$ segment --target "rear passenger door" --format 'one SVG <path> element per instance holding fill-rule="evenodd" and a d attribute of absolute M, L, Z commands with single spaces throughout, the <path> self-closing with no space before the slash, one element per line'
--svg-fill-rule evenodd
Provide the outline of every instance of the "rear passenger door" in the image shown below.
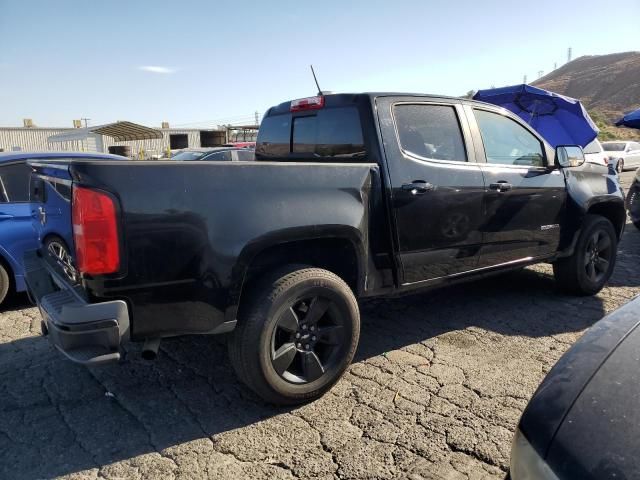
<path fill-rule="evenodd" d="M 22 261 L 22 255 L 25 250 L 34 249 L 37 245 L 35 234 L 31 222 L 31 205 L 29 199 L 29 183 L 31 168 L 22 161 L 17 163 L 0 165 L 0 251 L 4 250 L 16 264 L 20 265 Z"/>
<path fill-rule="evenodd" d="M 512 262 L 525 261 L 532 257 L 544 256 L 556 252 L 560 239 L 560 227 L 566 199 L 565 179 L 560 170 L 547 168 L 551 153 L 544 142 L 531 130 L 501 111 L 466 105 L 465 109 L 476 140 L 476 149 L 484 161 L 481 166 L 486 184 L 484 203 L 483 247 L 480 257 L 480 267 L 488 267 Z"/>
<path fill-rule="evenodd" d="M 391 186 L 391 200 L 395 222 L 397 247 L 404 285 L 415 284 L 475 269 L 482 240 L 481 226 L 484 185 L 481 169 L 474 161 L 474 151 L 461 103 L 449 100 L 440 102 L 424 98 L 378 97 L 377 106 Z"/>

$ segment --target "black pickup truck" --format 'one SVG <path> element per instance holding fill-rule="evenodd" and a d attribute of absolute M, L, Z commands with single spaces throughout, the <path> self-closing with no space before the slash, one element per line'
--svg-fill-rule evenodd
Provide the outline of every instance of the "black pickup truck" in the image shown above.
<path fill-rule="evenodd" d="M 61 264 L 41 250 L 25 255 L 26 280 L 43 316 L 43 331 L 58 349 L 74 361 L 90 364 L 119 360 L 122 341 L 144 341 L 143 356 L 153 356 L 162 337 L 233 332 L 229 337 L 230 359 L 239 377 L 268 402 L 290 405 L 318 397 L 340 378 L 356 352 L 360 326 L 357 298 L 398 295 L 524 267 L 537 262 L 552 262 L 558 283 L 569 292 L 588 295 L 600 291 L 614 269 L 617 243 L 625 225 L 624 197 L 616 179 L 605 167 L 585 162 L 581 148 L 573 146 L 551 148 L 536 132 L 503 108 L 457 98 L 387 93 L 322 95 L 283 103 L 268 110 L 259 129 L 255 162 L 163 162 L 57 161 L 33 163 L 32 190 L 36 199 L 45 182 L 71 187 L 70 209 L 74 232 L 60 232 L 60 238 L 71 237 L 69 249 L 77 270 L 71 281 Z M 42 198 L 40 221 L 46 221 L 48 199 Z"/>

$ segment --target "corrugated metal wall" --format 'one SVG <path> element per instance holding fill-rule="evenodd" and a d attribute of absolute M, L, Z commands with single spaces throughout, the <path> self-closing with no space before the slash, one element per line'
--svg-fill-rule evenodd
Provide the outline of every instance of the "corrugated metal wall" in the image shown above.
<path fill-rule="evenodd" d="M 88 151 L 92 149 L 88 142 L 73 141 L 48 143 L 47 140 L 49 136 L 73 129 L 40 128 L 0 127 L 0 148 L 9 151 L 14 147 L 19 147 L 25 151 L 47 151 L 51 150 L 82 151 Z M 188 138 L 188 146 L 192 148 L 201 146 L 200 139 L 200 130 L 188 129 L 162 129 L 163 139 L 122 142 L 114 142 L 112 138 L 103 136 L 104 151 L 108 151 L 108 147 L 114 145 L 127 145 L 131 147 L 131 153 L 137 155 L 141 149 L 146 152 L 163 153 L 170 145 L 169 137 L 173 134 L 186 134 Z"/>
<path fill-rule="evenodd" d="M 200 130 L 194 130 L 162 129 L 163 139 L 120 142 L 116 142 L 110 137 L 103 136 L 104 148 L 106 153 L 108 151 L 108 147 L 114 145 L 125 145 L 130 146 L 132 155 L 137 155 L 142 149 L 147 153 L 163 153 L 170 147 L 170 135 L 175 134 L 186 134 L 188 138 L 188 147 L 193 148 L 200 147 Z"/>

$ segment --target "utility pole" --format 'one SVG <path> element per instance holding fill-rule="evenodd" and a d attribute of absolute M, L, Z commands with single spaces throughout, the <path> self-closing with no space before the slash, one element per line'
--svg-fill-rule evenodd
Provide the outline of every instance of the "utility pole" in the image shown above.
<path fill-rule="evenodd" d="M 567 57 L 567 63 L 571 62 L 572 58 L 572 48 L 570 47 L 568 48 Z"/>
<path fill-rule="evenodd" d="M 525 74 L 523 78 L 523 84 L 527 84 L 527 75 Z"/>
<path fill-rule="evenodd" d="M 259 112 L 257 111 L 255 111 L 255 125 L 258 126 L 259 124 Z"/>
<path fill-rule="evenodd" d="M 88 120 L 92 120 L 89 118 L 81 118 L 82 121 L 84 121 L 84 127 L 87 128 L 88 126 Z"/>
<path fill-rule="evenodd" d="M 558 69 L 557 68 L 557 62 L 554 62 L 554 70 Z"/>
<path fill-rule="evenodd" d="M 538 78 L 541 78 L 542 77 L 544 72 L 542 71 L 544 70 L 540 70 L 539 72 L 538 70 Z"/>

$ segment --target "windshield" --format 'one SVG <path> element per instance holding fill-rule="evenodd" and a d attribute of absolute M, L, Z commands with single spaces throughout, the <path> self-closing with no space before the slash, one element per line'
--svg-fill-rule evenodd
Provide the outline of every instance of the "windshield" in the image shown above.
<path fill-rule="evenodd" d="M 583 152 L 586 154 L 596 154 L 602 152 L 602 148 L 598 141 L 596 140 L 591 141 L 585 148 L 584 146 Z"/>
<path fill-rule="evenodd" d="M 622 142 L 617 142 L 619 143 L 605 143 L 604 142 L 603 147 L 605 151 L 624 151 L 626 144 Z"/>
<path fill-rule="evenodd" d="M 170 157 L 173 160 L 186 161 L 197 160 L 209 152 L 195 151 L 182 151 Z"/>

